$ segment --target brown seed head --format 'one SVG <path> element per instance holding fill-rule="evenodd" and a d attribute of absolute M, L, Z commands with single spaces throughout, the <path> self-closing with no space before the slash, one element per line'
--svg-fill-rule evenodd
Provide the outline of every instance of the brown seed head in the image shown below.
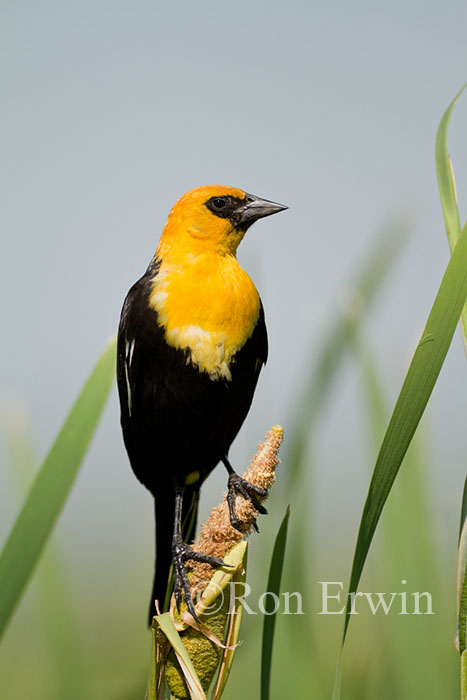
<path fill-rule="evenodd" d="M 194 550 L 217 557 L 222 558 L 239 542 L 249 534 L 256 520 L 258 513 L 252 504 L 239 495 L 236 497 L 235 508 L 236 515 L 242 526 L 242 532 L 231 526 L 228 506 L 225 493 L 223 502 L 212 510 L 208 518 L 203 523 L 200 534 L 193 546 Z M 263 442 L 259 447 L 248 468 L 241 476 L 254 485 L 268 490 L 275 481 L 275 469 L 280 462 L 278 455 L 278 451 L 283 438 L 283 428 L 279 426 L 274 426 L 267 433 Z M 208 564 L 192 562 L 190 566 L 192 573 L 190 577 L 190 583 L 192 590 L 196 587 L 197 594 L 201 592 L 203 582 L 207 583 L 214 573 L 212 567 Z M 258 496 L 260 502 L 264 501 L 266 497 L 262 498 Z"/>

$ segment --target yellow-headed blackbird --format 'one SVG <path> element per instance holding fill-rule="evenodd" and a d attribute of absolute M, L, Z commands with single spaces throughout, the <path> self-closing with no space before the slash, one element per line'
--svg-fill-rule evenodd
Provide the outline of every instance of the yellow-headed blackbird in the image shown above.
<path fill-rule="evenodd" d="M 261 368 L 266 361 L 268 349 L 263 307 L 253 282 L 237 261 L 236 250 L 246 231 L 255 220 L 283 210 L 287 207 L 249 194 L 239 189 L 222 186 L 207 186 L 194 189 L 180 198 L 171 211 L 155 254 L 145 273 L 131 288 L 123 305 L 118 336 L 117 374 L 124 441 L 134 473 L 155 497 L 156 533 L 156 567 L 149 619 L 155 614 L 156 598 L 161 610 L 166 609 L 171 588 L 171 567 L 173 562 L 174 593 L 179 607 L 183 590 L 189 610 L 195 615 L 185 569 L 186 560 L 197 559 L 219 567 L 221 560 L 193 552 L 189 545 L 195 533 L 200 487 L 207 476 L 221 460 L 228 470 L 228 499 L 232 526 L 238 526 L 234 508 L 235 494 L 239 493 L 252 502 L 260 513 L 266 512 L 255 496 L 266 494 L 238 476 L 228 462 L 228 451 L 248 412 Z"/>

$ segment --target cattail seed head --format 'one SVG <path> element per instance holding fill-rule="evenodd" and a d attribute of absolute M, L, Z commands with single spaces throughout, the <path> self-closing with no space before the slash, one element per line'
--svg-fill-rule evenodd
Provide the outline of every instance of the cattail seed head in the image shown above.
<path fill-rule="evenodd" d="M 200 612 L 198 616 L 204 629 L 200 628 L 187 612 L 187 606 L 183 600 L 179 615 L 172 597 L 171 612 L 184 645 L 191 659 L 203 689 L 207 691 L 226 649 L 222 650 L 220 642 L 224 637 L 224 631 L 229 614 L 229 596 L 226 581 L 232 578 L 242 567 L 245 549 L 239 550 L 237 546 L 251 531 L 255 524 L 258 512 L 251 502 L 238 495 L 235 500 L 235 512 L 242 531 L 235 528 L 231 525 L 227 499 L 225 494 L 223 502 L 214 508 L 202 526 L 200 534 L 193 546 L 193 550 L 224 559 L 230 554 L 239 559 L 235 569 L 224 569 L 223 589 L 219 588 L 221 603 L 214 614 Z M 279 426 L 274 426 L 266 435 L 246 471 L 242 474 L 242 478 L 255 486 L 269 491 L 275 480 L 275 470 L 280 461 L 278 457 L 278 450 L 283 438 L 283 429 Z M 189 696 L 182 671 L 172 650 L 167 657 L 166 676 L 172 698 L 186 700 Z M 217 571 L 208 564 L 190 561 L 189 567 L 189 577 L 192 594 L 196 593 L 197 598 L 207 589 Z M 260 504 L 268 496 L 256 496 Z M 235 646 L 238 639 L 234 638 L 229 641 Z"/>

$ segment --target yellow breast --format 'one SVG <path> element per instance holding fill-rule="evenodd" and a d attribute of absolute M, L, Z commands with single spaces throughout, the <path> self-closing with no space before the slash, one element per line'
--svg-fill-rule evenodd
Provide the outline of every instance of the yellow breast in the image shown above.
<path fill-rule="evenodd" d="M 187 360 L 214 380 L 220 379 L 231 380 L 231 360 L 252 334 L 259 317 L 260 301 L 254 284 L 233 255 L 207 254 L 188 256 L 179 264 L 162 260 L 158 274 L 154 280 L 149 304 L 158 312 L 159 323 L 164 329 L 166 342 L 174 348 L 188 351 Z"/>

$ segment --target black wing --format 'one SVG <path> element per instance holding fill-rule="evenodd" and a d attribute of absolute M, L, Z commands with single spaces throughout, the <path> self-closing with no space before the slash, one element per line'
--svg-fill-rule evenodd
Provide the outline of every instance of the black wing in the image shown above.
<path fill-rule="evenodd" d="M 148 467 L 141 462 L 146 461 L 147 434 L 151 429 L 149 417 L 145 415 L 145 407 L 154 403 L 153 397 L 158 395 L 158 383 L 161 379 L 161 372 L 151 372 L 151 368 L 155 363 L 164 361 L 160 357 L 161 351 L 165 346 L 162 329 L 158 326 L 156 312 L 151 310 L 148 304 L 148 296 L 150 289 L 150 279 L 146 273 L 130 290 L 123 305 L 119 327 L 117 347 L 117 380 L 121 411 L 121 422 L 124 440 L 133 470 L 138 478 L 142 480 L 141 470 Z"/>

